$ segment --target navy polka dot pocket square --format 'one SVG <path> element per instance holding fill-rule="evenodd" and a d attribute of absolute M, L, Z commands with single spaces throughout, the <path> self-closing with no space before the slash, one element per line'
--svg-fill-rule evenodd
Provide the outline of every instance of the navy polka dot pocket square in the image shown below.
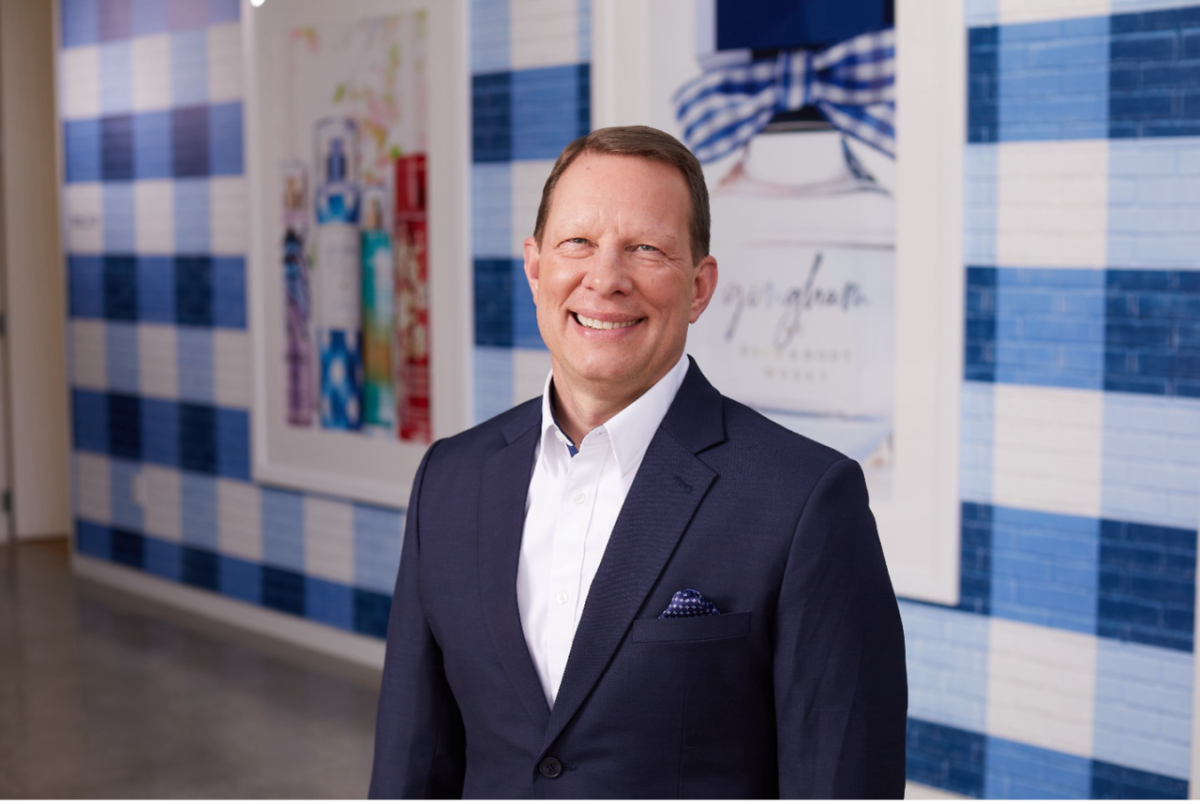
<path fill-rule="evenodd" d="M 658 619 L 682 618 L 702 616 L 719 615 L 719 611 L 713 603 L 697 590 L 691 588 L 675 592 L 667 608 L 660 614 Z"/>

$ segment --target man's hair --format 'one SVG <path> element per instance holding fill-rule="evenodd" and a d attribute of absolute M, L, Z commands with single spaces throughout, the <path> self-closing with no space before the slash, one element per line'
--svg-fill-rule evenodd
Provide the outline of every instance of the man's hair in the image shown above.
<path fill-rule="evenodd" d="M 709 254 L 711 219 L 708 192 L 701 166 L 695 156 L 679 140 L 667 133 L 651 127 L 638 125 L 613 127 L 598 129 L 571 142 L 560 154 L 544 185 L 533 235 L 540 249 L 554 190 L 562 174 L 582 154 L 608 154 L 638 157 L 676 168 L 686 180 L 690 197 L 689 238 L 693 266 Z"/>

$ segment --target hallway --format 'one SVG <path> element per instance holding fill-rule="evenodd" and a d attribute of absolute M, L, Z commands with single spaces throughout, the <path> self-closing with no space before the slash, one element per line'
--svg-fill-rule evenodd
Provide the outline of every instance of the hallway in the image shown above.
<path fill-rule="evenodd" d="M 359 798 L 365 796 L 369 777 L 379 673 L 224 627 L 74 578 L 66 541 L 0 546 L 0 798 Z"/>

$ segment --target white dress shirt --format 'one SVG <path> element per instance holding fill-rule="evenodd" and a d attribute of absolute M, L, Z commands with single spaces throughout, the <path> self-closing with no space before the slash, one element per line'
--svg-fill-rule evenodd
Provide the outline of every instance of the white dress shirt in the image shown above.
<path fill-rule="evenodd" d="M 572 458 L 569 440 L 556 425 L 551 405 L 551 375 L 547 379 L 543 395 L 541 434 L 528 494 L 517 578 L 517 599 L 524 636 L 548 702 L 553 707 L 586 598 L 617 519 L 648 446 L 682 384 L 688 368 L 686 353 L 662 379 L 618 414 L 586 435 Z"/>

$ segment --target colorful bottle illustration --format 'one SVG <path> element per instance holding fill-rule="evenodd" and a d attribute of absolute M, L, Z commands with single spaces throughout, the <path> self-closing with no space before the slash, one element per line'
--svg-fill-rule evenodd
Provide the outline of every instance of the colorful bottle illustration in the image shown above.
<path fill-rule="evenodd" d="M 359 216 L 359 192 L 356 183 L 357 128 L 354 122 L 346 118 L 328 118 L 317 123 L 317 163 L 324 166 L 323 180 L 316 192 L 316 325 L 320 356 L 320 422 L 326 429 L 359 430 L 363 420 L 362 400 L 361 293 L 358 220 Z"/>
<path fill-rule="evenodd" d="M 310 269 L 306 252 L 306 239 L 308 228 L 307 203 L 307 170 L 301 162 L 290 162 L 283 165 L 283 218 L 284 236 L 282 245 L 286 310 L 286 384 L 287 420 L 291 425 L 310 426 L 313 420 L 315 390 Z"/>
<path fill-rule="evenodd" d="M 386 225 L 385 206 L 387 199 L 386 189 L 380 186 L 365 188 L 362 195 L 363 221 L 361 234 L 364 384 L 363 389 L 364 411 L 364 425 L 371 428 L 380 428 L 389 436 L 394 434 L 396 408 L 392 373 L 392 341 L 395 322 L 394 303 L 393 249 L 390 234 Z"/>
<path fill-rule="evenodd" d="M 415 153 L 396 159 L 395 246 L 396 250 L 397 368 L 397 399 L 400 439 L 429 443 L 432 439 L 430 397 L 430 377 L 426 179 L 426 155 Z"/>

